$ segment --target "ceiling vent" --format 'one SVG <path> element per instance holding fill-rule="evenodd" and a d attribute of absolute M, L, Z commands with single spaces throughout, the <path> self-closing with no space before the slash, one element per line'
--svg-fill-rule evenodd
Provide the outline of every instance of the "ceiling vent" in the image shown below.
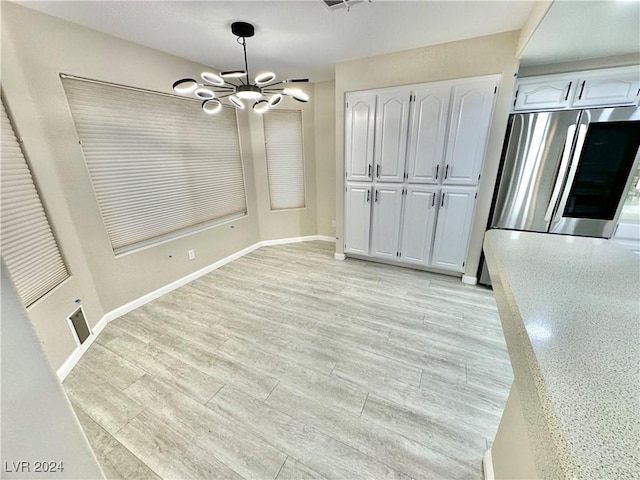
<path fill-rule="evenodd" d="M 321 0 L 330 10 L 334 10 L 345 9 L 348 11 L 350 10 L 351 6 L 360 3 L 362 3 L 366 0 Z"/>

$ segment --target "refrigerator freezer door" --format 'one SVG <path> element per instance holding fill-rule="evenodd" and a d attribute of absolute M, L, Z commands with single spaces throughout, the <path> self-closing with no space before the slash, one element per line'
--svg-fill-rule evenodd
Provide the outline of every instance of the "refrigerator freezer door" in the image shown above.
<path fill-rule="evenodd" d="M 511 130 L 503 159 L 504 164 L 497 196 L 491 228 L 509 229 L 542 232 L 547 232 L 562 188 L 574 139 L 574 133 L 581 111 L 558 111 L 520 114 L 514 114 Z"/>
<path fill-rule="evenodd" d="M 629 185 L 631 174 L 638 160 L 640 141 L 640 107 L 585 110 L 577 128 L 578 132 L 567 180 L 564 188 L 550 228 L 550 233 L 555 233 L 608 238 L 613 235 Z"/>

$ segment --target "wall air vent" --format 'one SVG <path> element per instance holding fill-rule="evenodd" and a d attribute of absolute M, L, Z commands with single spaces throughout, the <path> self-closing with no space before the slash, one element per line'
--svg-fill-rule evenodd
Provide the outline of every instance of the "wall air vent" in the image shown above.
<path fill-rule="evenodd" d="M 84 343 L 91 334 L 90 329 L 86 321 L 82 307 L 80 307 L 68 317 L 69 324 L 77 344 L 80 345 Z"/>
<path fill-rule="evenodd" d="M 359 3 L 362 3 L 366 0 L 321 0 L 330 10 L 346 9 L 348 12 L 352 6 Z"/>

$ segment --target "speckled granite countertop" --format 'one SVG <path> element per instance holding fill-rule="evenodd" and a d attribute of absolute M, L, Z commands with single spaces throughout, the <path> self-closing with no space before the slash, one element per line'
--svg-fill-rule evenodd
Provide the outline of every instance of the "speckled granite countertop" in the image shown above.
<path fill-rule="evenodd" d="M 588 238 L 494 230 L 486 233 L 484 248 L 514 373 L 515 383 L 520 399 L 538 472 L 542 478 L 562 478 L 617 479 L 640 478 L 640 257 L 612 241 Z"/>

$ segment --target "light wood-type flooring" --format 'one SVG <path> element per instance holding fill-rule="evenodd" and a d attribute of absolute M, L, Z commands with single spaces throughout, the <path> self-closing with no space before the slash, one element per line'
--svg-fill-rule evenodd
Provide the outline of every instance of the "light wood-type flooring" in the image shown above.
<path fill-rule="evenodd" d="M 323 241 L 264 247 L 109 323 L 63 384 L 107 478 L 342 479 L 482 479 L 481 459 L 496 431 L 513 377 L 492 292 L 481 287 L 465 286 L 456 278 L 352 259 L 341 261 L 333 259 L 334 246 Z"/>

